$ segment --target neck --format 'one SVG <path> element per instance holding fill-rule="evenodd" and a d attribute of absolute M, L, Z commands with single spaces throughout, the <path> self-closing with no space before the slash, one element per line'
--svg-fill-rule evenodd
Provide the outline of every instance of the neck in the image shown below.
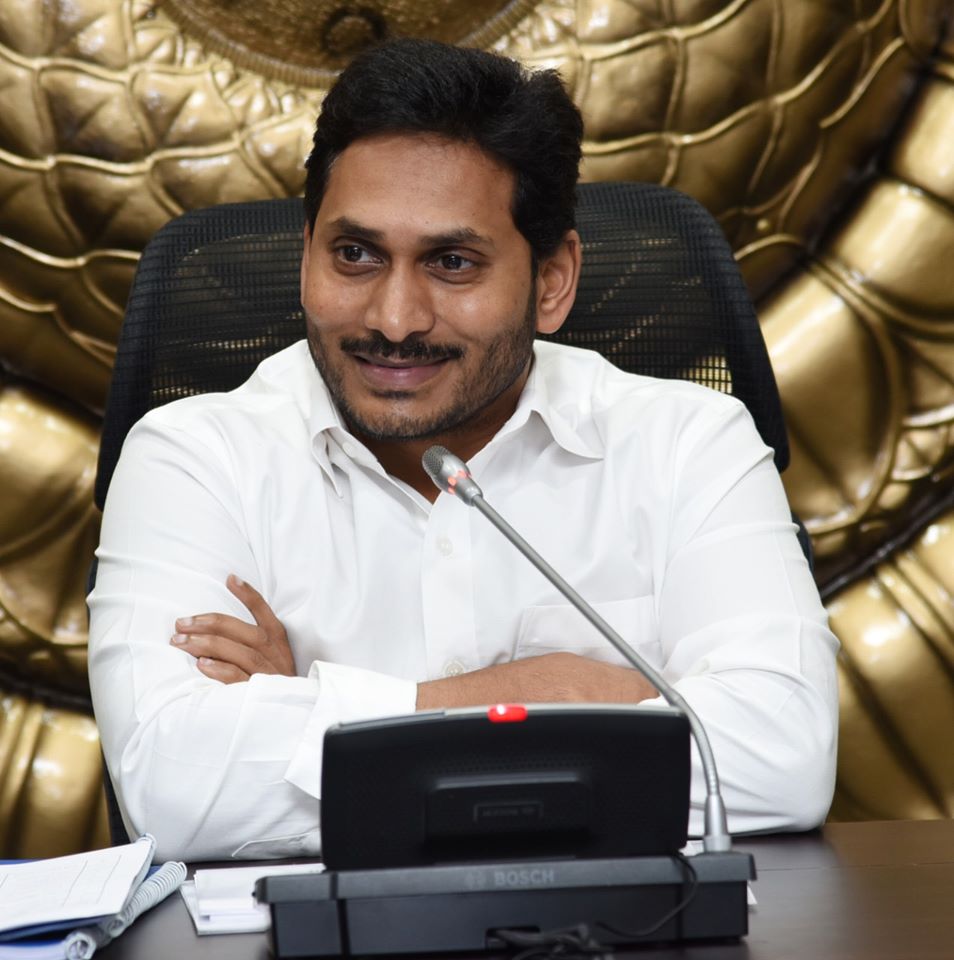
<path fill-rule="evenodd" d="M 363 442 L 374 454 L 389 475 L 405 482 L 433 504 L 440 492 L 424 471 L 421 463 L 424 452 L 434 443 L 442 443 L 442 439 L 435 439 L 404 441 L 383 441 L 362 437 Z"/>

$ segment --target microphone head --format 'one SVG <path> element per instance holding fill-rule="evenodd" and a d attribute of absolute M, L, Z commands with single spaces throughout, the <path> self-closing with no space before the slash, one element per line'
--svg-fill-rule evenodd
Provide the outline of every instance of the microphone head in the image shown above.
<path fill-rule="evenodd" d="M 423 468 L 440 491 L 456 496 L 468 505 L 473 505 L 475 499 L 482 496 L 482 491 L 473 479 L 464 461 L 440 445 L 433 445 L 426 450 L 422 458 Z"/>
<path fill-rule="evenodd" d="M 452 454 L 443 445 L 432 445 L 423 453 L 422 464 L 428 475 L 438 488 L 444 490 L 445 486 L 442 477 L 442 469 L 447 458 L 453 458 Z"/>

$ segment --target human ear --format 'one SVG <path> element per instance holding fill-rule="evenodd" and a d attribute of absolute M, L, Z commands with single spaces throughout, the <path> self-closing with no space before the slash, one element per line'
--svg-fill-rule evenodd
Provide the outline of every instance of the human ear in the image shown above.
<path fill-rule="evenodd" d="M 552 334 L 562 326 L 574 303 L 581 266 L 581 241 L 576 229 L 567 232 L 558 249 L 539 263 L 536 280 L 536 295 L 537 299 L 536 324 L 537 333 Z"/>

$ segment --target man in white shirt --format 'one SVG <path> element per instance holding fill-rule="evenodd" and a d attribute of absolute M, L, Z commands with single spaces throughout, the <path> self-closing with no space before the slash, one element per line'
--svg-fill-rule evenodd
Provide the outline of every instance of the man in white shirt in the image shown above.
<path fill-rule="evenodd" d="M 581 262 L 572 209 L 582 134 L 579 115 L 553 73 L 528 74 L 501 57 L 419 41 L 400 41 L 359 57 L 325 99 L 309 161 L 301 286 L 308 340 L 270 357 L 238 391 L 183 400 L 151 412 L 130 433 L 109 489 L 90 611 L 90 683 L 109 769 L 130 832 L 151 831 L 162 858 L 268 857 L 318 853 L 321 737 L 334 722 L 433 708 L 499 702 L 638 702 L 658 696 L 484 519 L 436 489 L 420 467 L 423 450 L 439 442 L 468 462 L 491 503 L 650 661 L 675 683 L 700 715 L 712 741 L 734 830 L 798 829 L 821 822 L 833 790 L 837 711 L 833 637 L 796 537 L 773 460 L 738 401 L 689 384 L 632 377 L 589 352 L 534 342 L 534 333 L 558 330 L 572 307 Z M 694 755 L 691 829 L 699 831 L 704 784 Z"/>

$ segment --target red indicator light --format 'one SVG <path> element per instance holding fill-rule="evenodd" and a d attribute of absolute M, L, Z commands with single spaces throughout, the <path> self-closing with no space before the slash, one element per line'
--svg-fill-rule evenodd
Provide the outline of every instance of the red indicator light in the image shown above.
<path fill-rule="evenodd" d="M 488 713 L 488 718 L 493 722 L 517 722 L 525 720 L 527 716 L 527 710 L 526 706 L 517 704 L 497 704 L 489 708 Z"/>

